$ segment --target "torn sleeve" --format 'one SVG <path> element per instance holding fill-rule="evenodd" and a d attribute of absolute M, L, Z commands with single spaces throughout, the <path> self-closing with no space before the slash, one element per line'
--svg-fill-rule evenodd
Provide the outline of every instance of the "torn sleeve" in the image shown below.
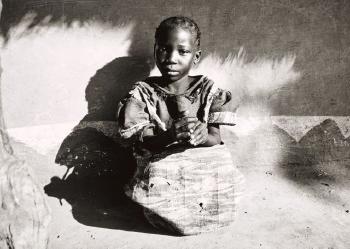
<path fill-rule="evenodd" d="M 118 126 L 118 136 L 121 144 L 126 146 L 130 146 L 137 142 L 142 142 L 143 134 L 145 133 L 150 134 L 154 134 L 154 124 L 150 120 L 150 116 L 147 110 L 147 105 L 141 100 L 134 96 L 130 96 L 125 99 L 119 103 L 117 114 Z"/>
<path fill-rule="evenodd" d="M 236 111 L 238 107 L 238 103 L 234 102 L 233 100 L 231 92 L 226 90 L 221 89 L 217 89 L 216 94 L 215 92 L 214 98 L 209 109 L 208 122 L 208 124 L 225 125 L 230 125 L 232 126 L 236 124 Z"/>

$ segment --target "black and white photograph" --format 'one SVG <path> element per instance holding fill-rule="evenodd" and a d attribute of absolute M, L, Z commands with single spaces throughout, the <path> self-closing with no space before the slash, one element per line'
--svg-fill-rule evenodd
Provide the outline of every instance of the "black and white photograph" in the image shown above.
<path fill-rule="evenodd" d="M 0 249 L 264 249 L 350 249 L 350 0 L 43 0 L 1 0 L 0 8 Z"/>

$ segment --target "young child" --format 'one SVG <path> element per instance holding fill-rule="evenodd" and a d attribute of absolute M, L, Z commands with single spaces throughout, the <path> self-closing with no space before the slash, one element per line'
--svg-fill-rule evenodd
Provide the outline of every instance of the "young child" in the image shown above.
<path fill-rule="evenodd" d="M 137 171 L 126 192 L 131 198 L 145 207 L 145 214 L 153 225 L 165 227 L 183 234 L 191 234 L 211 230 L 213 226 L 218 227 L 225 224 L 218 224 L 218 219 L 228 218 L 226 223 L 231 220 L 233 200 L 229 200 L 224 204 L 229 208 L 223 211 L 223 207 L 218 206 L 218 193 L 214 193 L 209 199 L 210 194 L 205 194 L 201 198 L 194 196 L 197 202 L 196 207 L 201 213 L 199 218 L 185 211 L 179 214 L 180 208 L 175 205 L 192 206 L 181 201 L 179 195 L 185 195 L 188 199 L 196 193 L 189 189 L 184 188 L 188 181 L 192 182 L 199 181 L 201 185 L 196 187 L 203 193 L 207 190 L 211 193 L 221 191 L 220 186 L 226 186 L 225 199 L 233 198 L 233 185 L 228 187 L 222 183 L 221 179 L 230 183 L 230 177 L 234 177 L 233 165 L 228 151 L 221 146 L 220 125 L 234 125 L 235 113 L 236 106 L 231 103 L 231 93 L 216 87 L 213 81 L 202 75 L 190 76 L 189 72 L 201 59 L 200 38 L 200 30 L 194 21 L 186 17 L 171 17 L 161 22 L 155 33 L 154 58 L 161 75 L 160 77 L 150 77 L 143 81 L 137 82 L 126 98 L 120 102 L 117 113 L 120 141 L 124 146 L 133 146 L 138 165 Z M 210 184 L 202 184 L 203 179 L 207 180 L 213 178 Z M 211 218 L 218 215 L 216 224 Z M 161 202 L 167 202 L 166 206 L 157 204 Z M 213 186 L 212 181 L 217 181 L 218 185 Z M 203 176 L 198 181 L 198 175 Z M 207 203 L 201 199 L 207 198 Z M 207 230 L 205 221 L 209 224 Z M 185 170 L 187 175 L 183 176 Z"/>

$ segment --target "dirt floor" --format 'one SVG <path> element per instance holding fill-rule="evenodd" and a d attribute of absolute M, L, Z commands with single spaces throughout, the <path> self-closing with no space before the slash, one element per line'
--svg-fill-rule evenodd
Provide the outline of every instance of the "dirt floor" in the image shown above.
<path fill-rule="evenodd" d="M 119 191 L 111 188 L 98 193 L 78 196 L 86 185 L 67 184 L 53 196 L 48 185 L 60 185 L 60 179 L 67 169 L 54 163 L 59 145 L 51 145 L 49 150 L 42 154 L 20 141 L 12 141 L 18 157 L 25 159 L 32 168 L 41 186 L 46 192 L 47 199 L 52 211 L 52 217 L 49 248 L 55 249 L 66 248 L 216 248 L 335 248 L 350 248 L 350 172 L 349 139 L 344 137 L 334 121 L 326 120 L 297 141 L 282 129 L 275 125 L 261 127 L 250 133 L 232 133 L 235 129 L 223 130 L 223 136 L 232 153 L 234 163 L 245 177 L 245 188 L 239 203 L 235 222 L 230 226 L 214 232 L 195 236 L 180 237 L 167 234 L 152 227 L 143 218 L 141 209 L 122 196 Z M 94 183 L 90 181 L 88 188 L 94 190 Z M 59 198 L 60 192 L 63 199 Z M 108 196 L 114 196 L 111 200 Z"/>

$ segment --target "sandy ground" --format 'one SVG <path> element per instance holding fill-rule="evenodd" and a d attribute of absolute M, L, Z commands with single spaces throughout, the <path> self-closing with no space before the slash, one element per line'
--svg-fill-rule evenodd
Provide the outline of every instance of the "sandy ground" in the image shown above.
<path fill-rule="evenodd" d="M 122 198 L 111 206 L 92 205 L 89 199 L 78 202 L 63 200 L 61 204 L 58 198 L 46 196 L 52 211 L 52 217 L 49 248 L 55 249 L 68 248 L 214 248 L 350 248 L 350 170 L 348 157 L 325 161 L 309 162 L 300 151 L 299 146 L 286 146 L 286 140 L 291 139 L 279 130 L 268 128 L 256 129 L 253 133 L 236 136 L 228 130 L 223 131 L 235 163 L 245 177 L 245 189 L 240 201 L 235 222 L 230 226 L 214 232 L 195 236 L 179 237 L 165 234 L 151 227 L 143 218 L 140 210 Z M 42 187 L 50 183 L 50 179 L 55 176 L 62 177 L 66 168 L 55 164 L 54 160 L 59 146 L 54 146 L 46 154 L 41 154 L 23 143 L 17 141 L 13 144 L 18 157 L 25 159 L 33 169 L 34 173 Z M 343 140 L 340 150 L 349 151 L 347 140 Z"/>

